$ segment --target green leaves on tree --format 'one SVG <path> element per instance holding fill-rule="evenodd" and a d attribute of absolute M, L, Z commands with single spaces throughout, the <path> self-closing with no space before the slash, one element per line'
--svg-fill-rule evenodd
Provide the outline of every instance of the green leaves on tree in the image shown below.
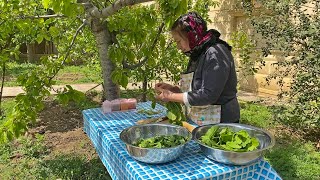
<path fill-rule="evenodd" d="M 255 31 L 261 35 L 265 43 L 261 49 L 265 56 L 273 55 L 282 59 L 272 65 L 275 70 L 267 79 L 268 83 L 272 81 L 276 81 L 280 88 L 279 98 L 287 97 L 289 102 L 285 105 L 276 111 L 276 119 L 298 128 L 309 130 L 311 128 L 319 128 L 320 120 L 320 100 L 319 102 L 320 93 L 319 89 L 320 85 L 320 53 L 319 49 L 320 43 L 319 33 L 320 25 L 320 20 L 319 1 L 310 1 L 306 6 L 306 1 L 297 0 L 287 1 L 265 0 L 260 0 L 259 3 L 264 10 L 259 11 L 259 17 L 252 14 L 255 10 L 251 1 L 247 1 L 247 5 L 244 8 L 249 16 Z M 285 80 L 290 78 L 290 82 Z"/>
<path fill-rule="evenodd" d="M 164 17 L 165 23 L 167 28 L 170 29 L 175 20 L 181 15 L 187 12 L 188 8 L 188 0 L 157 0 L 160 6 L 162 16 Z"/>
<path fill-rule="evenodd" d="M 121 86 L 126 88 L 128 84 L 129 80 L 129 78 L 127 72 L 128 71 L 117 69 L 119 70 L 117 70 L 113 72 L 112 71 L 112 75 L 111 77 L 113 82 L 121 85 Z"/>
<path fill-rule="evenodd" d="M 51 87 L 55 84 L 54 75 L 67 63 L 72 63 L 78 59 L 82 59 L 91 64 L 97 65 L 97 71 L 101 70 L 95 39 L 90 28 L 85 28 L 81 30 L 84 36 L 78 36 L 77 41 L 72 48 L 68 47 L 77 29 L 88 14 L 84 13 L 82 4 L 75 0 L 32 0 L 28 1 L 0 1 L 0 7 L 1 11 L 0 16 L 0 64 L 6 61 L 11 61 L 13 56 L 19 55 L 20 44 L 36 44 L 52 42 L 55 46 L 57 54 L 52 56 L 44 57 L 39 63 L 38 67 L 19 77 L 18 81 L 26 92 L 16 97 L 16 105 L 4 119 L 4 123 L 0 125 L 0 142 L 6 141 L 23 134 L 31 123 L 35 122 L 37 114 L 44 106 L 42 101 L 50 94 Z M 187 11 L 188 5 L 194 3 L 186 0 L 180 1 L 160 0 L 161 5 L 141 6 L 137 5 L 123 8 L 113 15 L 101 21 L 106 22 L 107 30 L 111 32 L 113 45 L 109 47 L 109 55 L 114 63 L 116 69 L 111 78 L 120 85 L 126 87 L 129 81 L 138 82 L 143 82 L 144 94 L 148 94 L 152 80 L 160 80 L 164 77 L 175 82 L 179 79 L 179 73 L 183 71 L 187 63 L 187 58 L 180 53 L 172 42 L 168 28 L 177 17 Z M 84 95 L 67 86 L 57 97 L 63 104 L 72 100 L 79 101 Z M 90 1 L 97 7 L 103 7 L 111 3 L 107 2 Z M 123 68 L 123 60 L 132 65 L 140 64 L 135 68 L 130 69 Z M 42 15 L 54 14 L 60 18 L 41 18 Z M 172 112 L 178 120 L 184 118 L 173 110 Z M 161 28 L 165 21 L 167 29 Z M 140 63 L 145 59 L 145 63 Z"/>
<path fill-rule="evenodd" d="M 58 100 L 61 104 L 66 105 L 71 101 L 78 103 L 85 100 L 85 96 L 84 93 L 81 92 L 74 89 L 69 85 L 65 85 L 67 86 L 63 89 L 63 91 L 58 94 L 57 97 Z"/>
<path fill-rule="evenodd" d="M 237 71 L 239 72 L 239 81 L 248 81 L 248 78 L 258 72 L 258 70 L 262 68 L 265 64 L 265 62 L 262 58 L 262 54 L 257 52 L 256 53 L 255 47 L 256 49 L 256 45 L 250 37 L 245 31 L 241 30 L 239 31 L 233 32 L 229 41 L 230 44 L 233 48 L 233 53 L 235 54 L 239 54 L 239 59 L 240 63 L 237 67 Z"/>
<path fill-rule="evenodd" d="M 211 0 L 197 0 L 193 5 L 192 10 L 198 12 L 200 16 L 204 18 L 207 22 L 212 22 L 210 18 L 209 19 L 209 15 L 208 12 L 210 11 L 210 7 L 215 7 L 219 6 L 219 1 Z"/>
<path fill-rule="evenodd" d="M 62 13 L 63 15 L 70 16 L 74 16 L 82 12 L 83 12 L 83 8 L 78 3 L 77 5 L 77 0 L 42 0 L 42 4 L 45 9 L 52 8 L 53 11 L 58 13 Z"/>

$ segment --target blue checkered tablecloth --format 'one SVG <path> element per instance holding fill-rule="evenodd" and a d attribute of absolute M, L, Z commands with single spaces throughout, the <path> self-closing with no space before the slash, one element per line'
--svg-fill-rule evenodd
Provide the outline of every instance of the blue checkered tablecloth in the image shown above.
<path fill-rule="evenodd" d="M 200 148 L 195 142 L 188 143 L 184 152 L 179 158 L 174 161 L 165 164 L 153 165 L 138 162 L 131 158 L 126 149 L 125 145 L 119 138 L 120 133 L 123 129 L 134 125 L 137 120 L 149 118 L 148 116 L 139 113 L 135 110 L 123 112 L 115 112 L 103 114 L 100 108 L 95 108 L 93 109 L 88 109 L 83 111 L 84 125 L 84 130 L 94 145 L 101 160 L 107 169 L 111 177 L 116 180 L 125 180 L 129 179 L 140 180 L 151 179 L 155 180 L 178 179 L 188 180 L 199 179 L 236 180 L 244 179 L 251 180 L 255 179 L 262 180 L 281 180 L 281 178 L 270 165 L 267 161 L 261 160 L 250 165 L 242 166 L 236 166 L 221 164 L 208 159 L 201 153 Z M 156 109 L 163 112 L 151 117 L 160 117 L 165 116 L 166 109 L 157 103 Z M 151 108 L 151 102 L 147 102 L 143 103 L 138 103 L 137 109 L 147 109 Z"/>

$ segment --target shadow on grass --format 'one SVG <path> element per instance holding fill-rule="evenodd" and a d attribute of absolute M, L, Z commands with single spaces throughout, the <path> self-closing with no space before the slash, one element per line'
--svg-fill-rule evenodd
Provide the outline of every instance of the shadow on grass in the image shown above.
<path fill-rule="evenodd" d="M 76 155 L 59 155 L 53 158 L 55 159 L 46 160 L 43 162 L 44 166 L 41 174 L 41 179 L 61 178 L 62 179 L 74 179 L 78 180 L 82 179 L 91 180 L 112 180 L 108 173 L 106 169 L 98 157 L 94 158 L 95 159 L 87 160 L 86 158 Z M 48 177 L 51 175 L 52 177 Z"/>

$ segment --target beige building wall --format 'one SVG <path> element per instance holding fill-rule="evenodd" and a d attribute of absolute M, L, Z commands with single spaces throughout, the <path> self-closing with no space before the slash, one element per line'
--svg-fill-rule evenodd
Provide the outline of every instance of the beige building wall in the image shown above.
<path fill-rule="evenodd" d="M 241 30 L 246 30 L 249 34 L 253 34 L 253 30 L 249 23 L 247 18 L 243 12 L 239 11 L 236 7 L 240 7 L 237 0 L 221 0 L 219 7 L 211 9 L 209 15 L 212 22 L 208 26 L 208 28 L 213 28 L 218 30 L 221 34 L 221 39 L 228 41 L 230 38 L 232 33 Z M 264 58 L 265 62 L 265 66 L 264 66 L 253 76 L 245 78 L 241 77 L 241 74 L 238 73 L 239 84 L 241 90 L 257 93 L 259 95 L 276 96 L 279 91 L 279 86 L 274 79 L 271 83 L 267 85 L 266 77 L 273 72 L 274 72 L 275 68 L 273 64 L 283 59 L 280 53 L 275 53 L 274 54 Z M 235 56 L 237 67 L 239 64 L 238 52 L 234 51 L 233 54 Z M 284 81 L 286 82 L 285 89 L 288 89 L 290 80 L 290 78 L 285 78 Z M 258 43 L 263 41 L 262 40 L 256 39 Z"/>

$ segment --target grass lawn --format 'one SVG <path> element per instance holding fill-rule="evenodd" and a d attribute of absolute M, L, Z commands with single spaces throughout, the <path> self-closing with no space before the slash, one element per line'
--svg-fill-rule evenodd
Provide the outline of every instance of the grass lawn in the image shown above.
<path fill-rule="evenodd" d="M 271 110 L 269 107 L 258 104 L 250 103 L 241 103 L 241 122 L 266 129 L 275 134 L 276 144 L 273 149 L 265 155 L 265 157 L 284 180 L 320 180 L 320 151 L 315 149 L 315 142 L 311 142 L 303 138 L 294 130 L 287 127 L 286 126 L 274 121 Z"/>
<path fill-rule="evenodd" d="M 96 68 L 83 65 L 81 66 L 65 66 L 64 69 L 60 70 L 58 74 L 54 80 L 55 80 L 57 85 L 64 84 L 71 84 L 92 83 L 98 83 L 102 82 L 101 74 L 100 70 Z M 24 63 L 20 64 L 16 63 L 8 63 L 6 73 L 4 86 L 10 87 L 15 86 L 19 86 L 19 85 L 16 81 L 17 77 L 26 73 L 35 68 L 36 68 L 37 65 L 28 63 Z"/>
<path fill-rule="evenodd" d="M 99 159 L 87 136 L 81 130 L 82 125 L 80 124 L 77 129 L 70 128 L 66 131 L 62 131 L 51 129 L 51 132 L 47 132 L 43 135 L 36 134 L 31 138 L 21 138 L 17 141 L 4 145 L 0 145 L 0 179 L 55 179 L 59 178 L 64 179 L 110 179 L 105 168 Z M 270 107 L 255 103 L 249 103 L 241 102 L 241 122 L 266 129 L 275 134 L 276 140 L 276 144 L 274 148 L 264 156 L 284 180 L 320 180 L 320 152 L 315 147 L 314 143 L 304 139 L 293 130 L 285 126 L 274 121 Z M 74 105 L 67 108 L 63 107 L 53 115 L 57 117 L 47 120 L 50 123 L 55 123 L 55 118 L 60 119 L 64 118 L 60 126 L 57 122 L 57 128 L 63 125 L 70 119 L 77 119 L 77 123 L 82 122 L 80 111 L 84 109 L 98 106 L 98 104 L 89 99 L 79 105 Z M 60 106 L 55 104 L 50 110 L 56 111 Z M 73 114 L 65 117 L 61 117 L 66 113 Z M 46 117 L 40 120 L 49 119 Z M 13 103 L 5 102 L 9 105 Z"/>

